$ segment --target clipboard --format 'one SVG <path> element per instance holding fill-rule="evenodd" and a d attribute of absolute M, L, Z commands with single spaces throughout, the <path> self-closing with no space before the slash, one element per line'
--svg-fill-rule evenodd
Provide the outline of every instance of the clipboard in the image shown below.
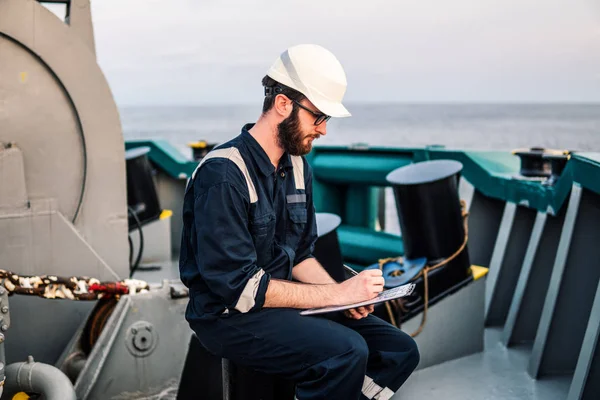
<path fill-rule="evenodd" d="M 345 310 L 373 304 L 380 303 L 398 298 L 408 296 L 413 293 L 416 285 L 412 283 L 410 283 L 380 292 L 375 298 L 361 302 L 340 306 L 332 306 L 308 309 L 300 312 L 301 315 L 314 315 Z"/>

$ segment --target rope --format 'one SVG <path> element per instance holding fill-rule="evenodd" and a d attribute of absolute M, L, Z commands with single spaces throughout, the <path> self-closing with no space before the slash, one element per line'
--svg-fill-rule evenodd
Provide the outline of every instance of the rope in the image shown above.
<path fill-rule="evenodd" d="M 395 257 L 382 259 L 378 260 L 379 269 L 383 271 L 383 267 L 386 263 L 391 262 L 396 262 L 401 264 L 403 261 L 403 257 Z M 391 324 L 398 327 L 400 325 L 397 325 L 390 303 L 393 301 L 389 301 L 384 303 L 389 316 Z M 402 274 L 402 272 L 397 270 L 391 273 L 392 276 L 398 276 Z"/>
<path fill-rule="evenodd" d="M 50 299 L 91 300 L 113 297 L 117 298 L 122 295 L 147 292 L 150 289 L 148 283 L 139 280 L 127 279 L 117 282 L 102 282 L 95 278 L 83 277 L 60 277 L 53 275 L 29 276 L 21 276 L 12 272 L 0 269 L 0 286 L 3 286 L 9 293 L 9 295 L 16 294 L 32 295 Z"/>
<path fill-rule="evenodd" d="M 454 252 L 451 256 L 432 266 L 425 266 L 421 272 L 413 279 L 416 280 L 423 275 L 424 289 L 424 306 L 422 319 L 419 328 L 409 336 L 414 337 L 421 333 L 426 323 L 428 308 L 429 295 L 428 280 L 429 272 L 437 269 L 447 264 L 456 258 L 465 249 L 468 242 L 468 217 L 469 213 L 466 209 L 466 203 L 464 200 L 460 200 L 461 210 L 461 215 L 463 219 L 464 234 L 464 238 L 463 242 L 456 252 Z M 383 271 L 383 265 L 389 262 L 395 262 L 402 263 L 403 257 L 396 257 L 394 258 L 388 258 L 379 260 L 379 268 Z M 388 301 L 385 305 L 392 324 L 397 327 L 401 328 L 396 322 L 392 309 Z M 403 304 L 400 301 L 393 304 L 403 312 L 407 311 Z M 403 273 L 400 271 L 394 271 L 391 276 L 398 276 Z"/>

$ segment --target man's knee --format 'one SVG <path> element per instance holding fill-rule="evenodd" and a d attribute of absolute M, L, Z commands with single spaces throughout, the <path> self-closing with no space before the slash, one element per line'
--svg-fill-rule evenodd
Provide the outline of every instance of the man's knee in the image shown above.
<path fill-rule="evenodd" d="M 354 335 L 351 335 L 351 340 L 352 354 L 359 364 L 360 365 L 366 365 L 369 355 L 369 349 L 367 344 L 363 337 L 358 334 Z"/>
<path fill-rule="evenodd" d="M 413 371 L 418 365 L 420 361 L 420 353 L 417 344 L 413 338 L 403 332 L 399 332 L 398 335 L 396 345 L 396 351 L 389 356 L 391 362 L 406 371 Z"/>
<path fill-rule="evenodd" d="M 413 340 L 408 354 L 408 358 L 407 362 L 410 368 L 410 369 L 414 371 L 418 365 L 420 361 L 420 353 L 417 345 L 415 341 Z"/>
<path fill-rule="evenodd" d="M 369 354 L 369 350 L 366 342 L 360 334 L 350 331 L 342 337 L 329 339 L 335 344 L 335 353 L 331 358 L 337 358 L 343 361 L 343 366 L 357 366 L 366 365 Z"/>

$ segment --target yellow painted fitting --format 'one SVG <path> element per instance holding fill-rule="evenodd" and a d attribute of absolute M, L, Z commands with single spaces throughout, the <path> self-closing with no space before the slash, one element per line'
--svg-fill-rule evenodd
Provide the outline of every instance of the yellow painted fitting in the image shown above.
<path fill-rule="evenodd" d="M 193 149 L 207 148 L 207 142 L 205 141 L 198 141 L 196 142 L 192 142 L 188 144 L 189 147 Z"/>
<path fill-rule="evenodd" d="M 159 219 L 163 219 L 170 218 L 173 214 L 172 210 L 164 209 L 161 213 L 159 217 Z"/>
<path fill-rule="evenodd" d="M 472 265 L 471 268 L 472 273 L 474 280 L 474 281 L 479 279 L 486 275 L 488 273 L 489 269 L 489 268 L 484 267 L 475 265 Z"/>

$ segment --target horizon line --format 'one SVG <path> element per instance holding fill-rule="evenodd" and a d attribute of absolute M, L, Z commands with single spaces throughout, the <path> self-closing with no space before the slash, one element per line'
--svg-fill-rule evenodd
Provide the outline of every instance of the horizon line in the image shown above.
<path fill-rule="evenodd" d="M 546 105 L 550 106 L 555 105 L 561 105 L 600 106 L 600 101 L 392 101 L 381 101 L 350 101 L 344 102 L 344 104 L 365 105 L 395 105 L 416 106 L 439 105 Z M 214 102 L 178 103 L 141 103 L 117 104 L 117 108 L 150 107 L 203 107 L 226 106 L 251 106 L 262 107 L 262 102 L 223 102 L 218 101 Z"/>

